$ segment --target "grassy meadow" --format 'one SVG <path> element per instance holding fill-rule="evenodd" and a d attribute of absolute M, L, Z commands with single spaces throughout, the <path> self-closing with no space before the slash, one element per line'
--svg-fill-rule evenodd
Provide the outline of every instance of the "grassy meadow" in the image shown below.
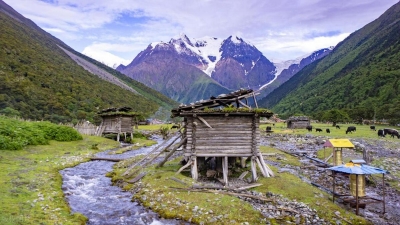
<path fill-rule="evenodd" d="M 62 178 L 58 171 L 65 168 L 74 166 L 89 159 L 94 153 L 118 147 L 119 143 L 105 138 L 90 136 L 84 136 L 83 140 L 63 142 L 55 141 L 49 141 L 48 145 L 29 145 L 20 150 L 0 150 L 0 224 L 4 225 L 27 224 L 85 224 L 87 218 L 78 213 L 72 214 L 61 189 L 62 183 Z"/>
<path fill-rule="evenodd" d="M 126 190 L 140 190 L 133 198 L 167 218 L 178 218 L 196 223 L 213 224 L 212 218 L 220 214 L 223 218 L 217 224 L 243 224 L 247 222 L 251 224 L 265 224 L 265 218 L 249 204 L 239 200 L 235 197 L 216 193 L 199 193 L 186 190 L 194 183 L 189 172 L 175 173 L 181 166 L 178 159 L 168 162 L 162 168 L 150 167 L 144 169 L 148 174 L 139 182 L 135 184 L 126 183 L 121 186 Z M 258 181 L 262 186 L 252 189 L 262 193 L 271 192 L 275 194 L 279 194 L 288 199 L 299 201 L 316 210 L 319 216 L 334 224 L 339 219 L 349 221 L 353 224 L 370 224 L 364 218 L 357 216 L 353 213 L 346 210 L 331 202 L 331 196 L 315 187 L 303 182 L 300 178 L 288 173 L 277 173 L 278 168 L 270 166 L 277 176 L 269 178 L 260 177 Z M 266 126 L 272 126 L 273 134 L 304 135 L 308 133 L 325 138 L 355 138 L 378 139 L 377 131 L 372 131 L 368 125 L 340 124 L 341 129 L 337 129 L 330 124 L 314 123 L 312 132 L 302 129 L 287 129 L 285 123 L 275 123 L 275 127 L 270 124 L 261 124 L 260 129 L 265 131 Z M 109 174 L 114 182 L 131 179 L 144 170 L 137 171 L 129 177 L 122 177 L 121 175 L 131 163 L 140 159 L 138 158 L 117 163 L 113 172 Z M 261 146 L 262 153 L 279 153 L 286 160 L 279 160 L 283 168 L 285 165 L 302 166 L 297 158 L 282 152 L 270 146 Z M 289 221 L 294 222 L 294 218 L 288 217 L 283 217 L 279 220 L 273 219 L 268 220 L 273 224 L 283 224 Z M 145 125 L 138 128 L 142 130 L 156 130 L 165 125 Z M 357 126 L 357 131 L 350 134 L 344 134 L 348 126 Z M 204 213 L 195 215 L 192 209 L 197 206 Z M 399 142 L 398 138 L 385 137 L 391 140 L 388 144 L 395 144 Z M 184 181 L 186 185 L 172 180 L 171 178 L 177 178 Z M 388 127 L 376 125 L 376 130 Z M 323 132 L 315 132 L 315 128 L 321 128 Z M 331 130 L 330 135 L 325 132 L 326 128 Z M 340 212 L 340 219 L 335 212 Z M 263 131 L 261 135 L 268 135 Z M 271 157 L 272 161 L 277 160 Z"/>
<path fill-rule="evenodd" d="M 50 140 L 47 145 L 26 145 L 20 150 L 0 150 L 0 224 L 85 224 L 87 218 L 78 213 L 72 214 L 61 190 L 62 178 L 58 171 L 68 167 L 72 167 L 87 160 L 96 152 L 117 148 L 120 143 L 101 137 L 83 136 L 82 140 L 72 141 L 61 141 Z M 158 168 L 152 166 L 144 169 L 149 173 L 137 184 L 122 183 L 122 187 L 126 190 L 141 190 L 133 197 L 166 218 L 179 218 L 197 223 L 210 224 L 211 215 L 222 215 L 217 224 L 240 224 L 246 222 L 250 224 L 265 224 L 265 218 L 249 204 L 240 200 L 236 197 L 215 193 L 196 193 L 185 190 L 194 183 L 188 172 L 175 174 L 180 167 L 179 158 L 166 163 L 164 167 Z M 263 185 L 253 189 L 264 194 L 268 191 L 279 194 L 288 199 L 300 201 L 317 210 L 319 216 L 333 222 L 339 219 L 333 212 L 339 211 L 341 216 L 354 224 L 369 224 L 364 219 L 346 211 L 330 201 L 330 196 L 316 188 L 305 183 L 295 176 L 287 173 L 277 173 L 277 168 L 270 166 L 277 176 L 270 178 L 261 178 L 257 181 Z M 305 129 L 298 129 L 294 130 L 286 129 L 284 123 L 276 123 L 272 128 L 275 134 L 303 135 L 307 133 L 324 136 L 331 138 L 350 138 L 355 137 L 377 139 L 377 132 L 369 130 L 369 126 L 355 125 L 358 131 L 351 134 L 345 134 L 346 127 L 351 125 L 341 125 L 341 129 L 336 129 L 329 124 L 311 124 L 316 128 L 321 128 L 324 132 L 316 133 L 314 128 L 310 133 Z M 108 174 L 114 182 L 131 179 L 135 174 L 130 177 L 120 176 L 132 162 L 141 159 L 137 157 L 116 163 L 113 172 Z M 286 159 L 280 163 L 296 166 L 300 165 L 298 159 L 282 152 L 270 146 L 261 146 L 261 152 L 283 154 Z M 171 128 L 172 124 L 163 125 L 145 125 L 139 126 L 138 132 L 158 133 L 161 127 Z M 139 137 L 133 140 L 137 146 L 130 151 L 141 146 L 155 144 Z M 280 224 L 294 220 L 289 217 L 282 217 L 281 220 L 270 219 L 271 224 Z M 204 213 L 200 215 L 194 215 L 192 210 L 196 205 Z M 171 180 L 172 176 L 182 180 L 186 185 Z M 398 144 L 399 140 L 385 137 L 393 142 Z M 332 129 L 330 135 L 325 132 L 326 128 Z M 114 154 L 121 153 L 126 150 L 115 150 Z M 260 128 L 264 131 L 267 124 L 262 124 Z M 385 127 L 377 125 L 377 129 Z M 169 130 L 170 134 L 177 130 Z"/>
<path fill-rule="evenodd" d="M 311 123 L 313 128 L 312 133 L 305 129 L 288 129 L 286 123 L 275 123 L 275 127 L 271 124 L 261 124 L 260 129 L 264 132 L 267 126 L 271 126 L 273 133 L 284 134 L 304 135 L 308 133 L 314 135 L 325 136 L 328 138 L 368 138 L 366 139 L 373 138 L 379 138 L 377 134 L 378 129 L 391 128 L 395 129 L 400 130 L 400 127 L 396 127 L 385 125 L 375 125 L 376 131 L 371 130 L 369 125 L 347 124 L 337 124 L 340 126 L 340 130 L 331 125 L 333 124 L 319 123 Z M 355 126 L 357 130 L 356 132 L 346 134 L 346 129 L 350 126 Z M 323 132 L 316 132 L 314 128 L 321 128 Z M 386 139 L 395 140 L 399 140 L 396 138 L 392 138 L 386 135 Z M 326 133 L 326 128 L 330 128 L 330 133 Z"/>

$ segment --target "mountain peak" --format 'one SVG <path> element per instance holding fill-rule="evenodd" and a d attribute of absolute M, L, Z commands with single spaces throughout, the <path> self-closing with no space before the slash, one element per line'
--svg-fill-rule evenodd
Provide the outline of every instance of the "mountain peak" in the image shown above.
<path fill-rule="evenodd" d="M 235 35 L 231 36 L 227 38 L 230 39 L 233 43 L 238 44 L 240 44 L 244 42 L 243 39 Z"/>

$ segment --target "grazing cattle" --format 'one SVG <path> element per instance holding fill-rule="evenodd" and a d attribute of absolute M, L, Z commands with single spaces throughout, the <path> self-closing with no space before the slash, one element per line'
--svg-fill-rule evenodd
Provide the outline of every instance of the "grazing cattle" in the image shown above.
<path fill-rule="evenodd" d="M 350 131 L 351 134 L 353 131 L 356 131 L 356 127 L 352 126 L 351 126 L 347 128 L 346 133 L 347 135 Z"/>
<path fill-rule="evenodd" d="M 372 126 L 371 124 L 370 129 L 376 131 L 376 128 L 373 124 Z"/>
<path fill-rule="evenodd" d="M 313 126 L 309 125 L 305 127 L 307 128 L 306 129 L 311 132 L 312 131 L 312 127 Z"/>
<path fill-rule="evenodd" d="M 179 129 L 180 128 L 180 124 L 175 124 L 170 128 L 173 129 Z"/>
<path fill-rule="evenodd" d="M 330 133 L 330 129 L 328 127 L 326 130 L 327 133 Z"/>
<path fill-rule="evenodd" d="M 394 136 L 395 136 L 400 139 L 400 135 L 398 131 L 394 129 L 389 128 L 385 128 L 384 131 L 385 136 L 387 134 L 391 135 L 392 138 L 394 138 Z"/>
<path fill-rule="evenodd" d="M 385 133 L 384 130 L 380 129 L 378 131 L 378 136 L 381 137 L 385 137 Z"/>
<path fill-rule="evenodd" d="M 322 132 L 322 129 L 320 128 L 316 128 L 316 132 Z"/>
<path fill-rule="evenodd" d="M 272 132 L 272 128 L 269 126 L 266 127 L 266 132 L 268 133 Z"/>
<path fill-rule="evenodd" d="M 338 125 L 336 125 L 336 129 L 340 129 L 340 126 Z"/>

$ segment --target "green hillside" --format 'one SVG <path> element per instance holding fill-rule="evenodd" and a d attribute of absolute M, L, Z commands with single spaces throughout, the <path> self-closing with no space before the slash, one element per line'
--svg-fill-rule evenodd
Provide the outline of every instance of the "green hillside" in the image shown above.
<path fill-rule="evenodd" d="M 352 34 L 338 45 L 328 56 L 317 62 L 310 64 L 265 98 L 258 102 L 260 106 L 272 108 L 274 112 L 287 115 L 298 114 L 316 115 L 320 112 L 335 108 L 347 111 L 353 119 L 357 118 L 372 119 L 375 115 L 377 119 L 390 119 L 393 123 L 400 122 L 400 97 L 399 93 L 400 83 L 400 3 L 396 3 L 379 18 Z"/>
<path fill-rule="evenodd" d="M 108 67 L 73 50 L 57 39 L 39 28 L 33 23 L 15 12 L 7 12 L 14 17 L 9 16 L 0 10 L 0 22 L 1 26 L 0 39 L 0 113 L 20 116 L 24 118 L 38 120 L 49 120 L 55 122 L 68 122 L 83 119 L 94 121 L 96 112 L 104 108 L 128 106 L 148 117 L 153 114 L 161 107 L 169 109 L 178 104 L 172 100 L 140 83 L 133 80 Z M 141 94 L 140 96 L 101 79 L 85 70 L 64 53 L 57 45 L 61 46 L 93 63 L 122 80 Z"/>

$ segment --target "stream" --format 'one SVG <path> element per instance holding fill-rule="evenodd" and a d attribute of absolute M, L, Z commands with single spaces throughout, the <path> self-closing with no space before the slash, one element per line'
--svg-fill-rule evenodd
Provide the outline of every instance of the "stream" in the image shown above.
<path fill-rule="evenodd" d="M 115 162 L 97 160 L 88 162 L 82 163 L 74 167 L 59 171 L 63 178 L 62 190 L 64 191 L 65 197 L 73 213 L 80 213 L 84 215 L 89 219 L 87 223 L 89 225 L 121 224 L 150 225 L 159 225 L 163 224 L 167 225 L 190 224 L 180 220 L 172 220 L 160 218 L 158 214 L 142 206 L 136 202 L 132 202 L 132 193 L 124 191 L 120 188 L 111 184 L 111 179 L 105 176 L 108 172 L 112 171 Z M 142 154 L 146 154 L 164 142 L 159 136 L 155 140 L 159 143 L 150 147 L 144 147 L 137 150 L 128 151 L 122 154 L 112 155 L 108 155 L 109 150 L 95 154 L 96 157 L 119 159 L 123 159 Z"/>

